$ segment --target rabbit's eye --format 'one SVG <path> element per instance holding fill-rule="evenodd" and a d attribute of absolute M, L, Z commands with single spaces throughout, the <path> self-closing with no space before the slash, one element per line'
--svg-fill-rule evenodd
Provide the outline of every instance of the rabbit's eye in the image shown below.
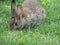
<path fill-rule="evenodd" d="M 17 26 L 17 23 L 14 24 Z"/>
<path fill-rule="evenodd" d="M 13 18 L 15 17 L 10 17 Z"/>

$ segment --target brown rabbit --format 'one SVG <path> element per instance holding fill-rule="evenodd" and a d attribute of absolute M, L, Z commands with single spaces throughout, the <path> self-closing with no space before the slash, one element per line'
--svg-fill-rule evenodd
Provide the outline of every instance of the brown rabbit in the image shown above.
<path fill-rule="evenodd" d="M 41 5 L 37 0 L 26 0 L 20 5 L 16 8 L 16 5 L 15 0 L 12 0 L 11 7 L 12 13 L 12 17 L 14 17 L 10 19 L 8 27 L 11 29 L 11 28 L 14 29 L 21 29 L 25 27 L 25 28 L 29 28 L 29 29 L 34 26 L 38 23 L 42 23 L 45 19 L 46 15 L 45 16 L 45 11 L 43 7 Z"/>

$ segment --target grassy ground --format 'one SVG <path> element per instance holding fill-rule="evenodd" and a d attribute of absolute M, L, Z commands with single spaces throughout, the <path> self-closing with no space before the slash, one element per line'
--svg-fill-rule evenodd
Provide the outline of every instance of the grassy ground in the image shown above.
<path fill-rule="evenodd" d="M 46 16 L 47 14 L 46 19 L 45 23 L 37 25 L 34 29 L 29 30 L 27 29 L 26 31 L 26 29 L 19 31 L 10 31 L 7 27 L 8 22 L 10 15 L 11 17 L 10 3 L 11 0 L 3 2 L 0 2 L 0 45 L 60 45 L 60 7 L 59 3 L 60 5 L 60 0 L 39 0 L 39 2 L 41 2 L 46 11 Z M 19 4 L 19 1 L 23 2 L 21 1 L 23 0 L 19 0 L 18 1 Z"/>

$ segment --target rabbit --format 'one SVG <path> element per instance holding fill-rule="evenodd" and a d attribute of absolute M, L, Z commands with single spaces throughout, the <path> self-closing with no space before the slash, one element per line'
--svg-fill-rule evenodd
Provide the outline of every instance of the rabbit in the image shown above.
<path fill-rule="evenodd" d="M 15 0 L 12 0 L 11 3 L 11 8 L 12 16 L 9 21 L 8 27 L 10 28 L 8 29 L 21 29 L 26 28 L 30 29 L 36 25 L 36 24 L 44 22 L 44 21 L 46 17 L 45 10 L 40 3 L 36 0 L 26 0 L 21 4 L 17 6 L 19 7 L 16 7 L 16 3 Z M 13 18 L 12 19 L 12 17 L 13 17 Z"/>

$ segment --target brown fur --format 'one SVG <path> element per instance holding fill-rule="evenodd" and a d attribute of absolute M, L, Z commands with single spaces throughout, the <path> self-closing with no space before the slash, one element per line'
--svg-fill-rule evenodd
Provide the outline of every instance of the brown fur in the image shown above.
<path fill-rule="evenodd" d="M 8 27 L 11 29 L 23 29 L 25 26 L 25 28 L 29 28 L 29 29 L 34 26 L 38 23 L 42 23 L 45 19 L 46 15 L 45 16 L 45 11 L 43 7 L 41 5 L 37 0 L 25 0 L 20 6 L 19 4 L 17 8 L 16 9 L 16 4 L 15 0 L 12 0 L 11 6 L 12 16 L 13 17 L 15 18 L 10 18 Z"/>

